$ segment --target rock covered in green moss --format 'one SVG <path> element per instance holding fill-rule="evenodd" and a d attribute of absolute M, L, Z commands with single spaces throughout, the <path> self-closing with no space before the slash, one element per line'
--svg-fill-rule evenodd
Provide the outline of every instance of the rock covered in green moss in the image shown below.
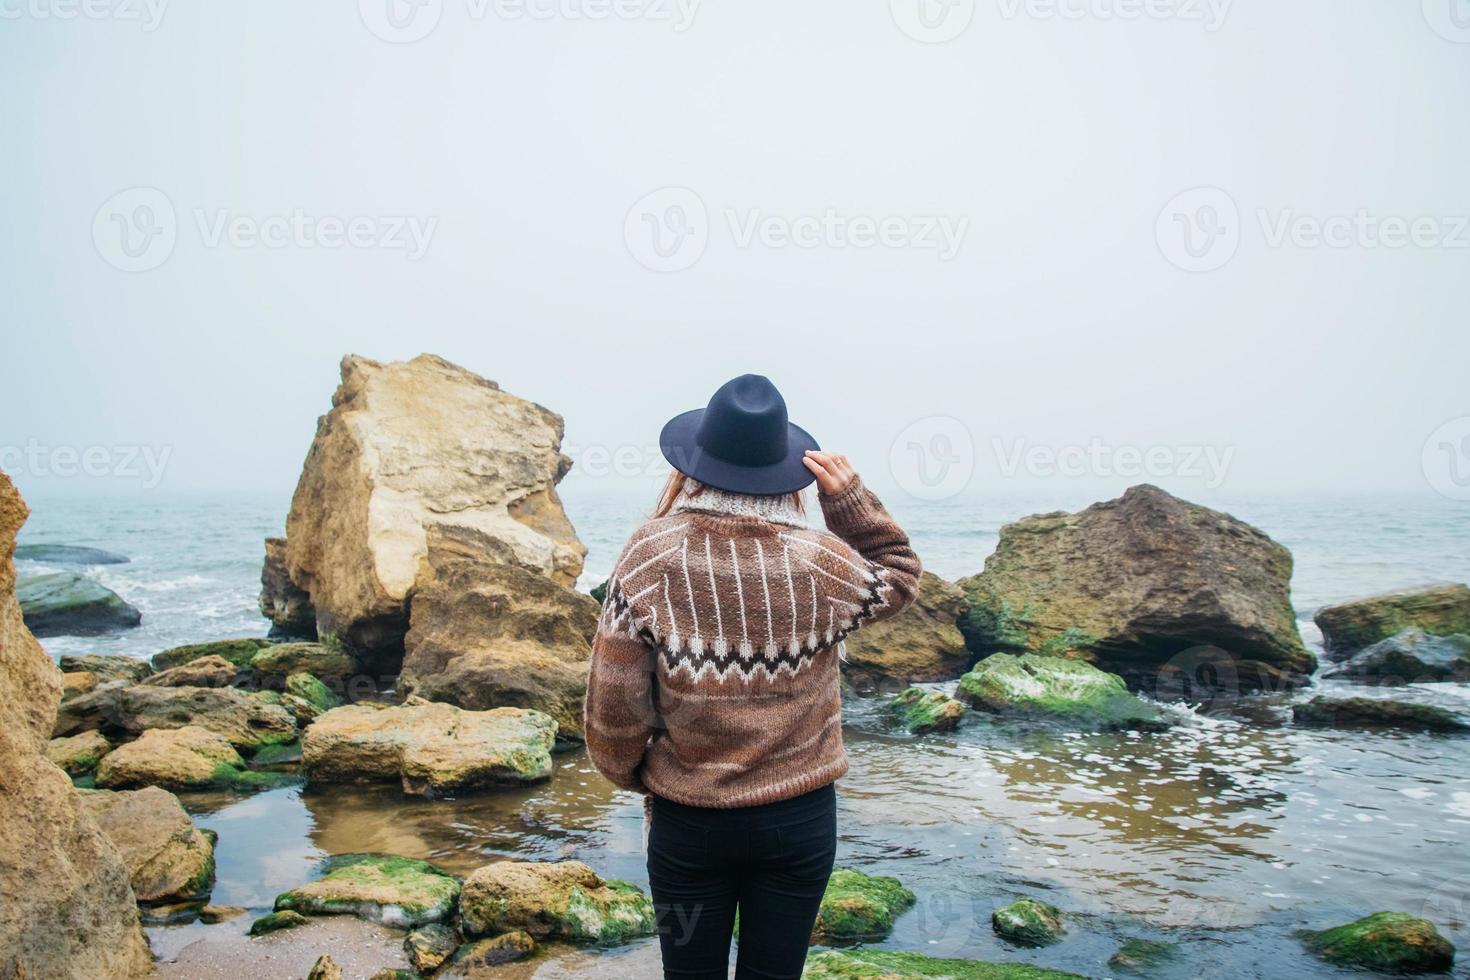
<path fill-rule="evenodd" d="M 250 662 L 252 668 L 258 675 L 284 677 L 299 672 L 307 672 L 318 678 L 336 681 L 344 681 L 361 672 L 361 667 L 356 657 L 336 644 L 298 642 L 267 645 L 254 655 Z"/>
<path fill-rule="evenodd" d="M 411 930 L 404 938 L 405 953 L 416 970 L 423 974 L 430 974 L 456 952 L 460 945 L 459 937 L 454 929 L 444 923 L 431 923 Z"/>
<path fill-rule="evenodd" d="M 1454 963 L 1455 947 L 1440 934 L 1431 922 L 1405 913 L 1382 911 L 1341 926 L 1320 931 L 1305 930 L 1299 934 L 1308 948 L 1323 959 L 1338 965 L 1389 973 L 1427 973 L 1447 971 Z"/>
<path fill-rule="evenodd" d="M 1339 698 L 1318 695 L 1309 701 L 1293 705 L 1292 712 L 1296 724 L 1305 726 L 1351 728 L 1387 728 L 1447 732 L 1470 732 L 1470 717 L 1439 706 L 1384 698 L 1353 697 Z"/>
<path fill-rule="evenodd" d="M 1441 583 L 1360 598 L 1321 608 L 1313 618 L 1321 630 L 1328 659 L 1343 660 L 1376 643 L 1415 628 L 1432 635 L 1470 634 L 1470 587 L 1459 583 Z"/>
<path fill-rule="evenodd" d="M 1155 940 L 1129 939 L 1122 943 L 1118 950 L 1109 958 L 1108 964 L 1116 969 L 1139 972 L 1166 962 L 1175 956 L 1177 949 L 1174 944 Z"/>
<path fill-rule="evenodd" d="M 172 669 L 205 657 L 218 657 L 230 663 L 242 672 L 250 669 L 252 660 L 256 653 L 270 645 L 268 640 L 261 638 L 240 638 L 189 644 L 167 649 L 153 655 L 151 662 L 154 669 L 160 671 Z"/>
<path fill-rule="evenodd" d="M 871 949 L 813 951 L 808 955 L 802 980 L 1084 980 L 1080 975 L 1022 964 L 1011 964 L 966 960 L 933 958 L 919 953 Z"/>
<path fill-rule="evenodd" d="M 112 744 L 97 731 L 86 731 L 73 736 L 53 739 L 49 742 L 46 752 L 47 759 L 74 777 L 93 772 L 102 758 L 112 750 Z"/>
<path fill-rule="evenodd" d="M 871 876 L 852 869 L 836 868 L 832 873 L 821 901 L 811 937 L 813 944 L 887 936 L 891 932 L 895 918 L 915 904 L 915 895 L 896 878 L 887 876 Z"/>
<path fill-rule="evenodd" d="M 964 704 L 940 691 L 911 687 L 897 694 L 890 703 L 890 709 L 910 733 L 919 734 L 934 731 L 949 731 L 957 728 L 966 712 Z"/>
<path fill-rule="evenodd" d="M 653 902 L 636 885 L 615 879 L 604 879 L 585 864 L 574 860 L 554 863 L 505 861 L 480 867 L 465 880 L 460 903 L 461 922 L 466 933 L 477 937 L 521 928 L 536 938 L 553 937 L 611 945 L 654 933 Z"/>
<path fill-rule="evenodd" d="M 400 928 L 409 928 L 449 919 L 460 893 L 460 882 L 453 875 L 428 862 L 390 855 L 351 854 L 333 857 L 324 862 L 325 873 L 322 877 L 278 896 L 274 904 L 277 911 L 293 911 L 311 915 L 350 914 L 369 921 Z"/>
<path fill-rule="evenodd" d="M 176 729 L 149 729 L 134 741 L 121 745 L 102 759 L 97 772 L 97 786 L 118 789 L 146 786 L 157 786 L 173 790 L 197 789 L 213 787 L 248 789 L 268 788 L 281 784 L 278 777 L 249 770 L 245 762 L 229 741 L 222 736 L 198 726 L 186 726 Z"/>
<path fill-rule="evenodd" d="M 514 930 L 498 936 L 467 943 L 458 949 L 442 975 L 449 977 L 464 976 L 479 977 L 481 970 L 522 959 L 535 952 L 536 946 L 534 938 L 523 930 Z"/>
<path fill-rule="evenodd" d="M 141 904 L 154 905 L 196 902 L 208 897 L 214 881 L 214 834 L 197 828 L 176 797 L 162 789 L 152 787 L 130 792 L 89 791 L 82 794 L 82 803 L 117 849 L 129 871 L 134 894 Z"/>
<path fill-rule="evenodd" d="M 1052 944 L 1060 940 L 1063 933 L 1060 910 L 1053 905 L 1030 898 L 1022 898 L 992 913 L 992 925 L 995 932 L 1003 938 L 1019 945 L 1036 947 Z"/>
<path fill-rule="evenodd" d="M 324 682 L 309 672 L 299 671 L 287 676 L 284 687 L 286 693 L 299 698 L 311 705 L 319 714 L 340 706 L 343 702 Z"/>
<path fill-rule="evenodd" d="M 293 911 L 270 912 L 254 920 L 249 929 L 249 934 L 253 936 L 263 935 L 272 932 L 304 925 L 309 921 L 306 916 Z"/>
<path fill-rule="evenodd" d="M 955 696 L 978 709 L 1006 716 L 1052 720 L 1091 728 L 1156 730 L 1169 727 L 1160 709 L 1129 692 L 1122 678 L 1077 660 L 1031 654 L 1021 655 L 995 654 L 983 660 L 959 680 Z"/>

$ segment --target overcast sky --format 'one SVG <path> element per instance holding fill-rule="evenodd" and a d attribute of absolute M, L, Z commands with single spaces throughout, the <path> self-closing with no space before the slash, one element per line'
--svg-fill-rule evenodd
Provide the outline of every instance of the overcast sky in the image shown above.
<path fill-rule="evenodd" d="M 983 493 L 1019 481 L 1159 482 L 1178 489 L 1431 491 L 1470 469 L 1469 323 L 1470 13 L 1458 0 L 949 0 L 739 0 L 465 0 L 207 3 L 157 0 L 0 0 L 3 249 L 5 354 L 0 360 L 0 459 L 27 492 L 137 488 L 159 462 L 163 489 L 289 491 L 348 351 L 386 360 L 437 352 L 565 415 L 570 447 L 652 447 L 660 424 L 740 372 L 768 373 L 785 392 L 794 419 L 877 477 Z M 69 452 L 91 455 L 101 478 L 67 477 Z"/>

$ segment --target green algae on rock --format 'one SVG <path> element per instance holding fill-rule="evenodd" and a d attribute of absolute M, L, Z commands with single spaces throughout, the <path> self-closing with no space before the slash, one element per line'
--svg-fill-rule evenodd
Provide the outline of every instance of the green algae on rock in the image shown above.
<path fill-rule="evenodd" d="M 891 932 L 895 918 L 915 904 L 915 895 L 896 878 L 887 876 L 871 876 L 852 869 L 836 868 L 832 873 L 820 904 L 811 939 L 814 944 L 887 936 Z"/>
<path fill-rule="evenodd" d="M 309 920 L 303 915 L 292 911 L 270 912 L 254 920 L 249 929 L 249 935 L 257 936 L 284 929 L 292 928 L 306 924 Z"/>
<path fill-rule="evenodd" d="M 1141 939 L 1128 939 L 1123 942 L 1118 949 L 1108 960 L 1108 965 L 1116 969 L 1139 972 L 1172 959 L 1177 954 L 1177 948 L 1174 944 L 1161 941 Z"/>
<path fill-rule="evenodd" d="M 1069 722 L 1093 728 L 1158 730 L 1169 727 L 1161 711 L 1128 691 L 1123 679 L 1078 660 L 1029 654 L 1021 655 L 995 654 L 983 660 L 959 680 L 955 696 L 978 709 L 1009 716 Z"/>
<path fill-rule="evenodd" d="M 895 696 L 888 706 L 910 733 L 921 734 L 933 731 L 949 731 L 957 728 L 966 712 L 965 705 L 940 691 L 911 687 Z"/>
<path fill-rule="evenodd" d="M 303 700 L 316 710 L 319 714 L 340 706 L 343 702 L 329 687 L 313 674 L 303 671 L 298 671 L 287 676 L 285 683 L 285 692 Z"/>
<path fill-rule="evenodd" d="M 256 653 L 270 645 L 270 641 L 262 638 L 240 638 L 189 644 L 167 649 L 153 655 L 151 663 L 154 670 L 162 672 L 208 656 L 220 657 L 242 671 L 250 670 L 252 660 Z"/>
<path fill-rule="evenodd" d="M 804 980 L 1085 980 L 1080 975 L 1022 964 L 1011 964 L 966 960 L 933 958 L 919 953 L 887 950 L 858 949 L 812 951 L 808 956 L 803 974 Z"/>
<path fill-rule="evenodd" d="M 320 878 L 278 896 L 274 904 L 277 911 L 291 911 L 314 915 L 348 914 L 388 926 L 410 928 L 449 919 L 460 893 L 460 882 L 446 871 L 428 862 L 390 855 L 355 854 L 337 856 L 324 861 L 325 874 Z"/>
<path fill-rule="evenodd" d="M 298 672 L 307 672 L 319 678 L 341 681 L 360 673 L 361 669 L 358 659 L 337 644 L 298 642 L 270 644 L 260 649 L 250 660 L 250 667 L 259 675 L 285 677 Z"/>
<path fill-rule="evenodd" d="M 49 740 L 46 752 L 47 759 L 73 776 L 78 776 L 93 772 L 102 758 L 112 750 L 112 744 L 97 731 L 86 731 L 73 736 Z"/>
<path fill-rule="evenodd" d="M 1313 619 L 1322 631 L 1328 659 L 1343 660 L 1374 644 L 1415 627 L 1430 635 L 1470 634 L 1470 587 L 1460 583 L 1442 583 L 1361 598 L 1321 608 Z"/>
<path fill-rule="evenodd" d="M 1470 718 L 1440 706 L 1380 698 L 1358 697 L 1336 698 L 1319 695 L 1309 701 L 1293 705 L 1292 712 L 1295 723 L 1303 726 L 1349 728 L 1388 728 L 1443 732 L 1470 732 Z"/>
<path fill-rule="evenodd" d="M 555 863 L 502 861 L 476 869 L 465 881 L 460 903 L 461 922 L 467 934 L 477 936 L 522 929 L 537 938 L 553 937 L 611 945 L 654 933 L 653 903 L 636 885 L 615 879 L 603 879 L 581 861 L 568 861 Z"/>
<path fill-rule="evenodd" d="M 1389 973 L 1421 973 L 1444 972 L 1454 964 L 1455 947 L 1438 932 L 1434 925 L 1426 920 L 1402 912 L 1381 911 L 1344 925 L 1320 931 L 1304 930 L 1298 935 L 1312 952 L 1331 963 Z"/>
<path fill-rule="evenodd" d="M 136 740 L 119 746 L 103 758 L 97 769 L 97 785 L 104 788 L 119 789 L 147 786 L 157 786 L 173 790 L 212 788 L 263 789 L 282 785 L 280 775 L 252 771 L 229 741 L 222 736 L 198 726 L 185 726 L 177 729 L 148 729 Z"/>
<path fill-rule="evenodd" d="M 992 912 L 992 925 L 995 932 L 1003 938 L 1019 945 L 1035 947 L 1049 945 L 1060 940 L 1063 933 L 1060 910 L 1053 905 L 1030 898 L 1023 898 Z"/>

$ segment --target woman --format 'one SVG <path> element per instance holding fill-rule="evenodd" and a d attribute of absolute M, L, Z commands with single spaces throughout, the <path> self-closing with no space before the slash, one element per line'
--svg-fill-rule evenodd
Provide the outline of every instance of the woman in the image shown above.
<path fill-rule="evenodd" d="M 618 787 L 645 794 L 650 820 L 648 867 L 666 978 L 725 977 L 736 910 L 741 914 L 737 978 L 799 977 L 819 903 L 832 868 L 836 842 L 834 782 L 848 769 L 842 741 L 838 665 L 843 637 L 862 624 L 902 610 L 915 595 L 921 565 L 905 535 L 840 454 L 823 452 L 806 432 L 788 421 L 784 400 L 767 378 L 745 374 L 720 387 L 707 406 L 673 418 L 661 432 L 661 450 L 675 468 L 651 519 L 630 538 L 611 575 L 594 645 L 585 711 L 587 748 L 597 769 Z M 807 527 L 799 491 L 815 480 L 829 533 Z"/>

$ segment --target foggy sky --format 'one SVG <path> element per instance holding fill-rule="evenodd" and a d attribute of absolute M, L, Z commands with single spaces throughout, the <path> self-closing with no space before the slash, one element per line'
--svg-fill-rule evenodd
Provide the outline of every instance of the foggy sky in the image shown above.
<path fill-rule="evenodd" d="M 1430 491 L 1421 454 L 1439 426 L 1468 414 L 1470 232 L 1455 223 L 1470 213 L 1470 40 L 1428 0 L 1156 1 L 1173 15 L 1120 16 L 1143 0 L 1072 0 L 1062 6 L 979 0 L 968 28 L 944 44 L 914 38 L 903 0 L 742 1 L 660 5 L 646 16 L 517 15 L 521 7 L 445 0 L 435 29 L 414 43 L 385 42 L 374 3 L 170 3 L 151 30 L 145 3 L 62 20 L 69 0 L 0 0 L 0 102 L 5 342 L 0 364 L 0 461 L 27 493 L 137 489 L 138 476 L 64 477 L 51 472 L 56 447 L 165 451 L 164 490 L 290 490 L 346 352 L 387 360 L 433 351 L 565 415 L 570 447 L 651 450 L 661 423 L 739 372 L 767 373 L 785 391 L 793 418 L 883 482 L 898 437 L 974 464 L 968 492 L 1033 481 L 1142 482 L 1099 470 L 1092 449 L 1228 454 L 1224 489 Z M 136 186 L 162 191 L 175 213 L 173 250 L 157 268 L 128 272 L 108 263 L 105 201 Z M 1210 271 L 1185 271 L 1167 237 L 1170 200 L 1196 187 L 1219 188 L 1238 209 L 1234 256 Z M 704 251 L 687 269 L 652 271 L 635 203 L 665 187 L 691 190 L 703 208 Z M 423 246 L 331 245 L 329 229 L 298 238 L 290 221 L 365 217 L 384 236 L 395 222 L 432 230 Z M 1080 477 L 1006 467 L 1005 456 L 1038 448 L 1084 462 Z M 1421 223 L 1422 243 L 1384 244 L 1383 220 Z M 1346 245 L 1314 244 L 1310 226 L 1334 219 Z M 951 256 L 926 245 L 945 227 L 964 230 Z M 1210 479 L 1169 472 L 1154 481 L 1187 492 Z M 887 218 L 898 245 L 863 239 Z M 287 236 L 275 247 L 248 238 L 261 227 Z M 49 462 L 16 464 L 27 445 Z"/>

